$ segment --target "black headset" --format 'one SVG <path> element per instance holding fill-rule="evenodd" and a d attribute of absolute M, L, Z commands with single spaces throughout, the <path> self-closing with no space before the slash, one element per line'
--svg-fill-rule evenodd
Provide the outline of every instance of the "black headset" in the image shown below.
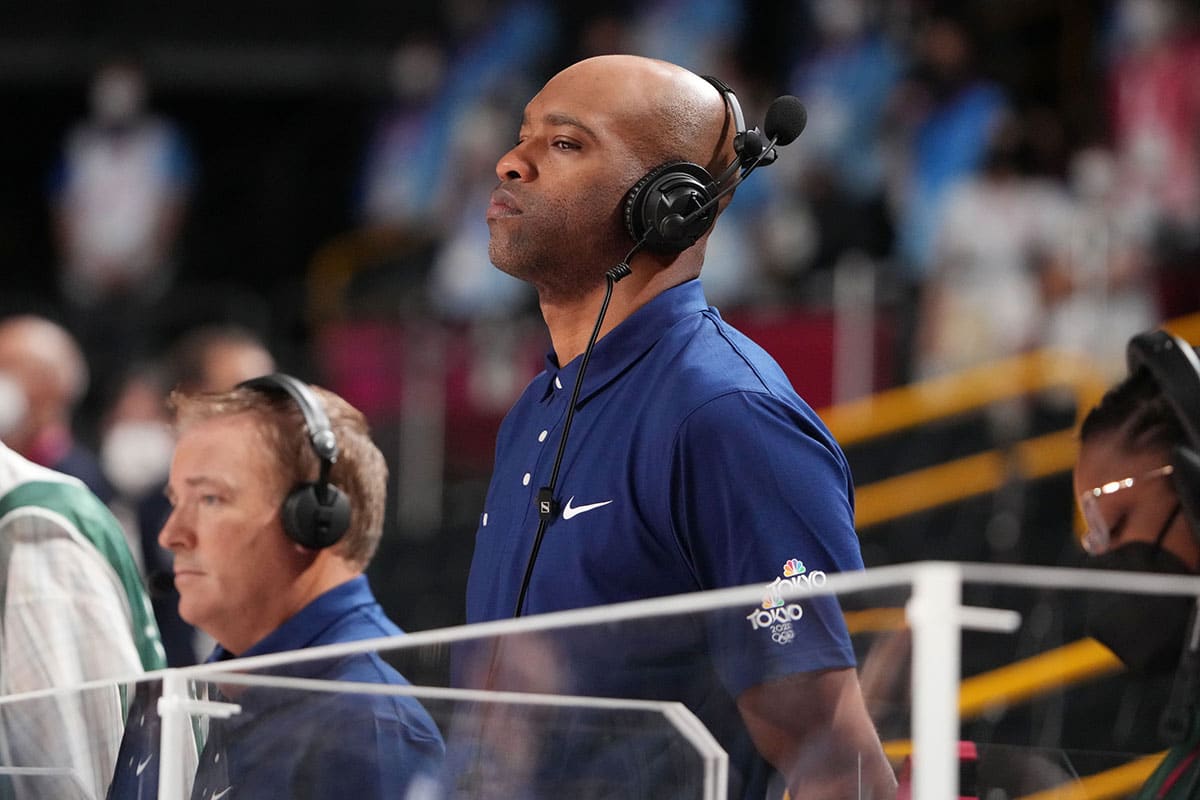
<path fill-rule="evenodd" d="M 338 445 L 326 412 L 317 395 L 303 382 L 287 374 L 277 373 L 258 377 L 239 383 L 236 388 L 245 388 L 268 394 L 284 394 L 289 395 L 303 415 L 311 447 L 320 461 L 319 480 L 299 484 L 291 490 L 282 504 L 281 517 L 284 530 L 291 539 L 309 549 L 322 549 L 336 544 L 350 527 L 351 515 L 350 499 L 341 489 L 329 482 L 329 473 L 338 456 Z"/>
<path fill-rule="evenodd" d="M 703 166 L 684 160 L 671 161 L 657 166 L 636 182 L 626 195 L 624 206 L 624 221 L 630 236 L 649 250 L 661 253 L 676 253 L 691 247 L 714 223 L 717 211 L 715 195 L 738 167 L 746 168 L 761 158 L 768 142 L 758 128 L 747 130 L 740 105 L 733 90 L 723 82 L 711 76 L 702 76 L 720 92 L 734 121 L 736 133 L 734 143 L 736 158 L 715 181 Z"/>
<path fill-rule="evenodd" d="M 1156 330 L 1135 335 L 1127 344 L 1127 363 L 1131 374 L 1142 368 L 1146 371 L 1168 403 L 1183 430 L 1186 441 L 1176 445 L 1171 452 L 1172 475 L 1171 479 L 1193 533 L 1200 539 L 1200 362 L 1192 346 L 1182 339 L 1164 330 Z"/>
<path fill-rule="evenodd" d="M 1183 430 L 1185 441 L 1175 445 L 1171 451 L 1172 482 L 1193 535 L 1200 539 L 1200 362 L 1192 346 L 1180 337 L 1161 329 L 1134 335 L 1127 345 L 1127 364 L 1131 375 L 1144 369 L 1169 405 Z M 1167 741 L 1177 744 L 1184 741 L 1194 719 L 1200 673 L 1200 598 L 1196 598 L 1168 701 L 1160 718 L 1160 733 Z"/>

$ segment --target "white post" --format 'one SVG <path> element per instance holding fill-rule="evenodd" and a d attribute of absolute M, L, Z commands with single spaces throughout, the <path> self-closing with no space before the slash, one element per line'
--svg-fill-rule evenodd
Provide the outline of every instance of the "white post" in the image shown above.
<path fill-rule="evenodd" d="M 190 720 L 186 707 L 187 695 L 187 680 L 173 671 L 167 671 L 162 678 L 162 691 L 157 710 L 161 719 L 159 755 L 158 800 L 182 800 L 184 743 L 190 735 Z"/>
<path fill-rule="evenodd" d="M 241 707 L 234 703 L 193 699 L 188 692 L 188 679 L 175 670 L 168 670 L 163 675 L 163 689 L 157 708 L 161 721 L 159 753 L 159 769 L 158 800 L 181 800 L 189 796 L 196 766 L 197 751 L 192 726 L 192 716 L 226 719 L 241 713 Z"/>
<path fill-rule="evenodd" d="M 908 604 L 907 615 L 913 638 L 912 699 L 913 750 L 912 761 L 912 797 L 922 800 L 953 800 L 958 797 L 958 764 L 960 660 L 961 632 L 960 626 L 961 570 L 957 564 L 933 563 L 918 566 L 915 576 L 913 594 Z"/>

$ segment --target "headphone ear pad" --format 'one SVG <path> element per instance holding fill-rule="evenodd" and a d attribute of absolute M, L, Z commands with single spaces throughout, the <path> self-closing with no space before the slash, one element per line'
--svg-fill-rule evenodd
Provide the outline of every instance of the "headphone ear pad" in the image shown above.
<path fill-rule="evenodd" d="M 1174 470 L 1171 477 L 1178 498 L 1193 533 L 1200 539 L 1200 488 L 1200 455 L 1190 447 L 1180 445 L 1174 448 L 1171 461 Z"/>
<path fill-rule="evenodd" d="M 672 161 L 660 165 L 641 178 L 627 193 L 624 205 L 624 221 L 627 230 L 636 243 L 645 240 L 645 247 L 655 252 L 670 253 L 684 251 L 709 229 L 715 219 L 716 209 L 712 208 L 685 223 L 685 218 L 711 199 L 712 176 L 702 167 L 687 161 Z"/>
<path fill-rule="evenodd" d="M 285 532 L 292 540 L 310 549 L 323 549 L 336 544 L 349 529 L 351 514 L 349 498 L 337 487 L 331 484 L 325 484 L 326 501 L 322 503 L 315 483 L 305 483 L 297 487 L 285 498 L 281 510 L 281 517 Z"/>

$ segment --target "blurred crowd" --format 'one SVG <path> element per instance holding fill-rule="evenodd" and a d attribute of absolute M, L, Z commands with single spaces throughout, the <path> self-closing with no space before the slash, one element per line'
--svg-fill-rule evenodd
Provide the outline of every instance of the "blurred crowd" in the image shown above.
<path fill-rule="evenodd" d="M 558 4 L 545 0 L 453 1 L 431 23 L 397 30 L 374 120 L 360 132 L 363 146 L 343 229 L 294 265 L 295 295 L 253 287 L 207 303 L 203 273 L 180 279 L 188 226 L 207 168 L 187 130 L 154 109 L 154 74 L 130 51 L 96 66 L 79 123 L 63 133 L 57 165 L 45 164 L 55 289 L 34 315 L 15 313 L 0 322 L 0 437 L 31 459 L 79 476 L 120 513 L 151 582 L 164 568 L 154 536 L 170 442 L 164 399 L 174 385 L 225 387 L 276 365 L 333 388 L 368 414 L 397 464 L 396 526 L 438 529 L 453 501 L 441 479 L 445 468 L 486 475 L 493 426 L 536 368 L 545 345 L 530 289 L 489 265 L 484 210 L 496 181 L 493 164 L 515 135 L 522 106 L 548 76 L 570 60 L 605 52 L 633 52 L 663 58 L 721 78 L 735 88 L 750 124 L 759 124 L 772 98 L 793 93 L 808 107 L 807 130 L 741 188 L 712 235 L 703 279 L 710 301 L 730 317 L 844 314 L 838 293 L 846 275 L 856 276 L 874 341 L 885 341 L 885 368 L 860 389 L 871 390 L 958 370 L 1044 346 L 1077 352 L 1113 381 L 1124 373 L 1124 344 L 1133 333 L 1200 307 L 1200 43 L 1196 4 L 1175 0 L 1121 0 L 1049 9 L 1038 3 L 935 3 L 918 0 L 691 0 Z M 282 331 L 267 324 L 273 306 L 291 302 L 301 326 Z M 882 358 L 875 347 L 838 346 L 842 358 Z M 186 630 L 176 642 L 175 664 L 189 658 Z M 162 611 L 174 605 L 165 582 L 155 600 Z M 407 628 L 427 626 L 402 613 Z"/>

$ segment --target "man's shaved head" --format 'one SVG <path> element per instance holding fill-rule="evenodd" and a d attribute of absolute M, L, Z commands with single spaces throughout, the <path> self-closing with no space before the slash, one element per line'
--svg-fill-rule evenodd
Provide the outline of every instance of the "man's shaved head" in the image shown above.
<path fill-rule="evenodd" d="M 645 160 L 647 169 L 669 160 L 684 159 L 704 166 L 712 174 L 719 172 L 733 157 L 732 141 L 735 133 L 724 99 L 714 86 L 700 76 L 671 63 L 633 55 L 604 55 L 587 59 L 568 67 L 552 80 L 573 79 L 590 83 L 598 89 L 603 86 L 611 96 L 606 104 L 597 99 L 596 106 L 611 109 L 613 116 L 624 124 L 631 148 Z"/>

